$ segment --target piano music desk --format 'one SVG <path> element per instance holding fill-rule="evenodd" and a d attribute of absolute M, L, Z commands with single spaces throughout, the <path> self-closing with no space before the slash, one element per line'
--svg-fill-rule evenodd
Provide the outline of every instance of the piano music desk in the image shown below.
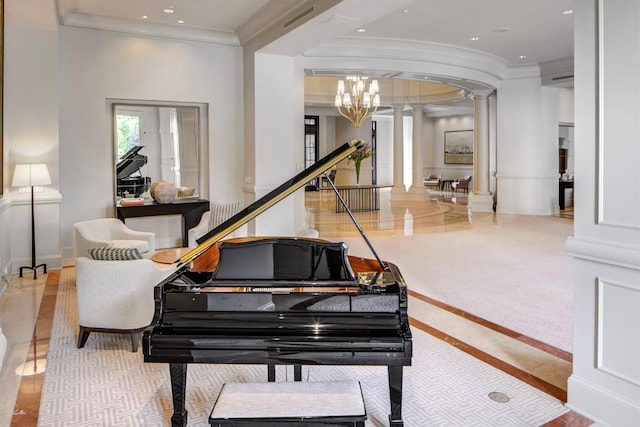
<path fill-rule="evenodd" d="M 306 426 L 326 426 L 333 425 L 340 426 L 363 427 L 367 416 L 359 381 L 347 380 L 345 381 L 317 382 L 298 382 L 236 383 L 224 384 L 209 418 L 209 422 L 212 427 L 241 427 L 296 426 L 302 424 Z"/>

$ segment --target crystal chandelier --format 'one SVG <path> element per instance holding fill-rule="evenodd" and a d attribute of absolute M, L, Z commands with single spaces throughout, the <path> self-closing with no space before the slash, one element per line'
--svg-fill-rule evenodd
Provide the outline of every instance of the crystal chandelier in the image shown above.
<path fill-rule="evenodd" d="M 365 88 L 368 77 L 354 76 L 347 76 L 346 79 L 349 86 L 349 90 L 345 92 L 345 83 L 342 79 L 338 81 L 337 93 L 335 97 L 335 105 L 339 113 L 344 117 L 350 120 L 354 128 L 359 128 L 365 119 L 369 117 L 376 112 L 380 104 L 380 97 L 378 91 L 378 80 L 371 80 L 368 89 Z"/>

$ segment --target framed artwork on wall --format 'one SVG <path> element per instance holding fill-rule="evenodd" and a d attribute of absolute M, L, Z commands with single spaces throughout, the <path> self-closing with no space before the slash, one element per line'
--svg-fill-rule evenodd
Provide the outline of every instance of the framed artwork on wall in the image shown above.
<path fill-rule="evenodd" d="M 459 131 L 445 131 L 444 140 L 444 164 L 473 164 L 473 130 L 461 130 Z"/>

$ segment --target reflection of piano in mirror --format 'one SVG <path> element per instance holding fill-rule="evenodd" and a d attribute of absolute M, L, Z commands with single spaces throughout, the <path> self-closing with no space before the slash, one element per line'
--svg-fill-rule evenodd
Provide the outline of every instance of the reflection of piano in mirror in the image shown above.
<path fill-rule="evenodd" d="M 379 258 L 351 212 L 346 209 L 376 258 L 368 259 L 348 255 L 346 244 L 317 239 L 282 237 L 255 237 L 222 239 L 354 152 L 359 145 L 348 142 L 215 228 L 198 240 L 199 245 L 177 261 L 177 270 L 155 288 L 155 318 L 143 337 L 144 361 L 169 363 L 174 407 L 171 426 L 186 426 L 185 398 L 187 363 L 235 364 L 266 364 L 269 381 L 275 381 L 275 365 L 294 365 L 294 380 L 301 380 L 301 365 L 387 365 L 390 403 L 390 426 L 403 426 L 401 411 L 403 366 L 411 365 L 412 343 L 407 310 L 407 288 L 398 267 Z"/>
<path fill-rule="evenodd" d="M 138 153 L 145 146 L 135 146 L 126 152 L 119 160 L 116 166 L 117 196 L 124 197 L 138 197 L 144 192 L 149 190 L 151 182 L 151 178 L 142 176 L 140 168 L 147 163 L 147 156 Z"/>

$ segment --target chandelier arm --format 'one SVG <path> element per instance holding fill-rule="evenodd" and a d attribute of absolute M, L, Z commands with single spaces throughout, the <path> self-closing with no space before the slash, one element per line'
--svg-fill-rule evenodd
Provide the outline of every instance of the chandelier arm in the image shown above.
<path fill-rule="evenodd" d="M 341 107 L 339 105 L 337 108 L 338 113 L 347 119 L 353 124 L 355 125 L 355 124 L 352 118 L 343 112 Z"/>

